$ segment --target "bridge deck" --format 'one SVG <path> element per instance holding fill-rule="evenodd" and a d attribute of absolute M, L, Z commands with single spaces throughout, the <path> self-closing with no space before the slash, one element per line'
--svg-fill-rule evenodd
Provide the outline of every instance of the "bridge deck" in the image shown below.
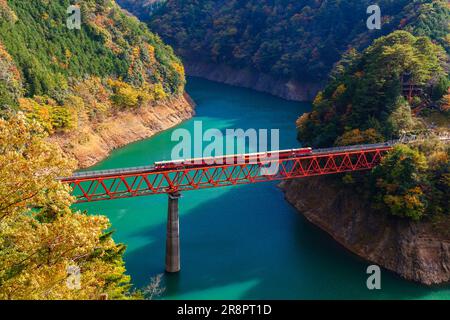
<path fill-rule="evenodd" d="M 61 181 L 68 181 L 98 178 L 104 178 L 114 176 L 125 176 L 137 174 L 161 172 L 161 169 L 154 165 L 149 165 L 147 166 L 143 166 L 115 169 L 87 171 L 76 172 L 72 177 L 64 178 Z M 326 154 L 335 154 L 356 151 L 369 150 L 373 150 L 381 148 L 392 147 L 396 142 L 384 142 L 386 143 L 369 144 L 327 148 L 315 149 L 309 154 L 307 156 L 321 155 Z M 202 163 L 195 163 L 194 159 L 186 159 L 172 168 L 172 170 L 179 169 L 183 169 L 196 168 L 204 166 L 214 167 L 215 166 L 227 164 L 226 159 L 229 155 L 220 156 L 211 158 L 204 158 Z M 279 152 L 277 149 L 276 151 L 267 151 L 268 156 L 273 156 L 278 153 L 279 157 L 287 159 L 289 158 L 289 151 Z M 239 154 L 237 155 L 231 155 L 239 158 L 244 158 L 250 154 Z M 267 161 L 258 161 L 263 163 L 267 163 Z"/>
<path fill-rule="evenodd" d="M 79 172 L 68 178 L 60 178 L 61 181 L 70 185 L 78 203 L 118 199 L 159 194 L 173 194 L 184 191 L 203 189 L 281 180 L 358 171 L 369 170 L 379 164 L 383 156 L 399 143 L 411 143 L 419 141 L 416 135 L 382 143 L 318 149 L 313 150 L 310 148 L 270 151 L 266 153 L 230 155 L 208 158 L 158 162 L 153 165 L 119 169 Z M 444 141 L 450 141 L 448 134 L 438 138 Z M 273 172 L 266 171 L 270 167 L 277 167 Z"/>

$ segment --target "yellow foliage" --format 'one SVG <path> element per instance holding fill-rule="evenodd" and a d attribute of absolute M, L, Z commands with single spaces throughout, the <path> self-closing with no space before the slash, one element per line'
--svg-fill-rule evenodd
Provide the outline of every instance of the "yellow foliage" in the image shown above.
<path fill-rule="evenodd" d="M 108 80 L 108 84 L 112 87 L 114 94 L 111 98 L 114 103 L 117 107 L 126 108 L 133 108 L 138 106 L 139 100 L 139 92 L 130 85 L 120 80 L 112 80 Z"/>
<path fill-rule="evenodd" d="M 419 197 L 420 196 L 422 195 L 422 192 L 419 187 L 419 190 L 411 190 L 411 193 L 407 193 L 404 197 L 404 204 L 406 208 L 410 210 L 414 210 L 423 206 L 422 202 Z"/>
<path fill-rule="evenodd" d="M 136 88 L 127 83 L 120 80 L 115 80 L 109 79 L 108 84 L 113 90 L 114 94 L 111 99 L 117 107 L 121 107 L 130 108 L 138 107 L 144 105 L 150 101 L 157 101 L 165 99 L 169 96 L 165 91 L 161 83 L 152 84 L 144 83 L 141 88 Z"/>
<path fill-rule="evenodd" d="M 132 55 L 134 59 L 138 59 L 140 57 L 141 51 L 139 46 L 137 46 L 133 48 L 132 51 Z"/>
<path fill-rule="evenodd" d="M 443 151 L 436 151 L 429 156 L 427 160 L 428 160 L 428 164 L 430 168 L 434 169 L 439 167 L 449 162 L 449 157 L 447 152 Z"/>
<path fill-rule="evenodd" d="M 56 131 L 63 131 L 65 132 L 76 128 L 77 118 L 77 113 L 67 108 L 56 105 L 54 100 L 41 97 L 35 97 L 35 99 L 23 98 L 19 98 L 19 104 L 20 110 L 24 111 L 27 117 L 31 121 L 36 121 L 49 133 L 53 133 Z"/>
<path fill-rule="evenodd" d="M 64 106 L 77 112 L 83 111 L 85 107 L 85 105 L 83 100 L 81 97 L 74 95 L 68 95 L 64 101 Z"/>
<path fill-rule="evenodd" d="M 344 84 L 340 84 L 336 89 L 333 94 L 332 96 L 334 100 L 335 99 L 336 99 L 343 95 L 346 91 L 347 89 L 345 85 Z"/>
<path fill-rule="evenodd" d="M 153 87 L 153 97 L 155 101 L 163 100 L 163 99 L 167 98 L 167 93 L 165 92 L 163 87 L 161 83 L 156 83 Z"/>
<path fill-rule="evenodd" d="M 50 111 L 51 107 L 47 105 L 39 105 L 35 100 L 27 98 L 19 98 L 19 106 L 20 110 L 24 111 L 28 119 L 32 121 L 36 121 L 49 133 L 53 133 L 53 128 L 51 120 L 51 116 Z"/>
<path fill-rule="evenodd" d="M 0 299 L 97 299 L 106 294 L 111 299 L 128 298 L 127 292 L 129 277 L 124 275 L 125 271 L 119 248 L 110 237 L 101 237 L 104 231 L 110 226 L 106 217 L 93 216 L 71 211 L 70 206 L 73 202 L 68 186 L 62 184 L 57 178 L 69 175 L 75 166 L 74 162 L 65 157 L 58 147 L 45 141 L 46 133 L 35 121 L 30 122 L 20 113 L 8 120 L 0 119 L 0 218 Z M 70 276 L 69 267 L 80 268 L 80 285 L 77 289 L 67 284 Z"/>
<path fill-rule="evenodd" d="M 66 48 L 65 52 L 65 56 L 67 60 L 70 60 L 72 56 L 72 52 L 68 49 Z"/>
<path fill-rule="evenodd" d="M 172 66 L 175 70 L 175 71 L 181 76 L 179 77 L 184 79 L 185 75 L 185 71 L 184 66 L 180 63 L 174 62 L 173 61 Z"/>
<path fill-rule="evenodd" d="M 155 49 L 152 45 L 148 44 L 147 46 L 148 54 L 149 52 L 150 61 L 151 63 L 155 63 L 156 62 L 155 53 Z"/>
<path fill-rule="evenodd" d="M 313 105 L 316 106 L 320 105 L 322 103 L 323 99 L 323 92 L 319 92 L 315 98 L 313 102 Z"/>

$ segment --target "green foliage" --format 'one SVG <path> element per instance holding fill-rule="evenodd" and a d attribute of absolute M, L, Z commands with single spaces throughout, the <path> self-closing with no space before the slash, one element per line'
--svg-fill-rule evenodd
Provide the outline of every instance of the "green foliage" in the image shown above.
<path fill-rule="evenodd" d="M 407 23 L 404 29 L 419 36 L 427 36 L 436 41 L 441 45 L 450 53 L 450 25 L 448 22 L 450 19 L 450 8 L 447 0 L 435 0 L 433 1 L 426 1 L 421 5 L 417 7 L 417 1 L 414 1 L 405 8 L 406 15 L 405 16 L 405 23 Z"/>
<path fill-rule="evenodd" d="M 75 129 L 80 121 L 101 121 L 116 109 L 134 108 L 184 93 L 185 78 L 184 69 L 180 61 L 174 54 L 171 48 L 167 46 L 143 24 L 136 19 L 126 14 L 111 0 L 100 1 L 90 0 L 77 2 L 82 12 L 82 23 L 81 30 L 69 30 L 66 24 L 68 16 L 66 11 L 71 1 L 48 1 L 42 0 L 30 2 L 11 0 L 0 2 L 0 13 L 7 19 L 0 19 L 0 116 L 8 113 L 8 109 L 18 109 L 27 112 L 27 118 L 37 120 L 49 133 L 66 132 Z M 54 102 L 48 103 L 41 100 L 43 96 Z M 106 82 L 114 82 L 115 86 L 108 86 Z"/>
<path fill-rule="evenodd" d="M 54 106 L 56 107 L 52 107 L 50 112 L 51 114 L 51 123 L 54 130 L 59 131 L 68 131 L 75 128 L 76 124 L 76 119 L 73 112 L 67 108 L 62 107 L 58 106 Z"/>
<path fill-rule="evenodd" d="M 301 142 L 314 146 L 348 145 L 384 141 L 396 136 L 402 132 L 420 128 L 422 124 L 412 115 L 410 105 L 419 106 L 424 102 L 417 95 L 409 102 L 403 97 L 402 84 L 405 74 L 412 83 L 417 84 L 435 94 L 435 98 L 442 97 L 440 101 L 443 111 L 447 103 L 446 95 L 447 83 L 445 52 L 426 37 L 416 37 L 405 31 L 397 31 L 374 41 L 372 45 L 360 54 L 355 50 L 349 50 L 333 70 L 329 82 L 323 91 L 318 94 L 314 102 L 312 113 L 304 114 L 297 122 Z M 364 185 L 362 196 L 373 204 L 376 209 L 398 217 L 420 220 L 424 217 L 449 214 L 449 204 L 446 196 L 449 192 L 448 175 L 449 170 L 448 149 L 437 143 L 428 142 L 415 149 L 405 146 L 398 146 L 384 158 L 382 164 L 374 169 L 370 175 L 348 175 L 344 177 L 343 183 L 358 192 L 354 186 Z"/>
<path fill-rule="evenodd" d="M 438 101 L 444 97 L 447 93 L 450 87 L 450 81 L 448 77 L 441 77 L 437 82 L 432 88 L 432 92 L 431 97 L 432 101 Z"/>
<path fill-rule="evenodd" d="M 380 207 L 386 207 L 392 215 L 410 218 L 414 220 L 420 220 L 425 213 L 426 205 L 424 192 L 423 190 L 426 183 L 426 171 L 428 167 L 425 156 L 416 150 L 414 150 L 407 146 L 401 145 L 395 147 L 387 156 L 383 158 L 382 163 L 373 170 L 373 178 L 376 182 L 375 188 L 379 191 L 374 195 L 375 203 Z"/>
<path fill-rule="evenodd" d="M 387 120 L 386 127 L 390 129 L 391 132 L 406 132 L 410 131 L 419 126 L 418 122 L 412 115 L 411 109 L 406 101 L 402 98 L 395 104 L 398 106 L 389 116 Z"/>
<path fill-rule="evenodd" d="M 403 130 L 408 130 L 417 125 L 412 118 L 408 104 L 402 96 L 402 78 L 406 73 L 414 84 L 424 86 L 432 86 L 434 81 L 445 76 L 443 50 L 428 39 L 423 37 L 416 37 L 405 31 L 396 31 L 384 37 L 379 38 L 361 54 L 352 49 L 347 53 L 333 71 L 329 82 L 323 91 L 315 98 L 313 111 L 309 114 L 305 115 L 298 121 L 299 137 L 302 141 L 314 146 L 330 146 L 341 136 L 356 129 L 364 131 L 372 129 L 385 138 L 389 139 Z M 373 140 L 368 138 L 366 142 Z"/>
<path fill-rule="evenodd" d="M 448 193 L 450 189 L 450 173 L 449 148 L 437 142 L 428 146 L 422 145 L 415 149 L 403 145 L 397 146 L 387 156 L 383 158 L 382 163 L 373 170 L 368 187 L 372 189 L 372 200 L 376 208 L 386 211 L 395 216 L 410 218 L 414 220 L 419 220 L 425 216 L 450 215 Z"/>
<path fill-rule="evenodd" d="M 381 30 L 368 30 L 366 26 L 367 8 L 374 1 L 364 0 L 317 1 L 313 0 L 296 1 L 290 0 L 234 0 L 226 1 L 204 0 L 177 0 L 169 1 L 154 13 L 149 5 L 153 0 L 120 0 L 120 4 L 144 20 L 185 58 L 229 65 L 236 68 L 248 67 L 277 77 L 316 81 L 325 79 L 334 64 L 349 46 L 364 48 L 374 39 L 403 27 L 417 35 L 425 35 L 442 43 L 449 32 L 448 22 L 450 18 L 450 11 L 445 0 L 382 0 L 376 2 L 382 8 L 383 26 Z"/>
<path fill-rule="evenodd" d="M 67 15 L 66 11 L 71 2 L 67 0 L 59 1 L 24 1 L 8 0 L 9 8 L 17 17 L 15 21 L 0 19 L 0 41 L 13 58 L 23 77 L 27 96 L 40 95 L 48 95 L 57 99 L 65 96 L 72 78 L 80 79 L 88 75 L 92 76 L 120 78 L 133 86 L 140 87 L 146 82 L 162 84 L 167 94 L 179 94 L 184 88 L 184 74 L 180 74 L 173 65 L 181 63 L 170 48 L 163 44 L 161 40 L 135 19 L 127 15 L 111 0 L 103 1 L 101 5 L 95 0 L 79 1 L 82 12 L 82 30 L 69 30 L 66 25 Z"/>
<path fill-rule="evenodd" d="M 142 19 L 146 19 L 157 12 L 164 6 L 167 0 L 117 0 L 117 3 L 130 12 L 134 12 L 138 18 Z"/>
<path fill-rule="evenodd" d="M 19 71 L 13 61 L 11 56 L 9 54 L 0 43 L 0 116 L 8 109 L 17 107 L 19 98 L 22 94 L 22 80 Z"/>

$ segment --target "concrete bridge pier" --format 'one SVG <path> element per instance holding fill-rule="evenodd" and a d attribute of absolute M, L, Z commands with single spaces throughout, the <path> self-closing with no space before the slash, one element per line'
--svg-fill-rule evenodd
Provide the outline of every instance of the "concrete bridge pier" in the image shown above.
<path fill-rule="evenodd" d="M 180 249 L 179 226 L 179 199 L 181 196 L 179 192 L 170 194 L 169 193 L 168 213 L 167 225 L 166 240 L 166 263 L 165 261 L 166 272 L 171 273 L 175 273 L 180 271 Z"/>

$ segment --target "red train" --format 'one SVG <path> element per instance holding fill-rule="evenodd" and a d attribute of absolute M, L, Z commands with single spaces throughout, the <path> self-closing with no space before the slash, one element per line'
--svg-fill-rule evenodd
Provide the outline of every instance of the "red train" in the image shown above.
<path fill-rule="evenodd" d="M 155 169 L 176 169 L 181 167 L 190 166 L 188 167 L 197 166 L 214 165 L 231 164 L 246 163 L 268 160 L 272 160 L 275 156 L 279 159 L 294 158 L 312 154 L 312 148 L 300 148 L 298 149 L 290 149 L 246 154 L 240 155 L 227 155 L 216 157 L 187 159 L 156 162 L 154 165 Z"/>

